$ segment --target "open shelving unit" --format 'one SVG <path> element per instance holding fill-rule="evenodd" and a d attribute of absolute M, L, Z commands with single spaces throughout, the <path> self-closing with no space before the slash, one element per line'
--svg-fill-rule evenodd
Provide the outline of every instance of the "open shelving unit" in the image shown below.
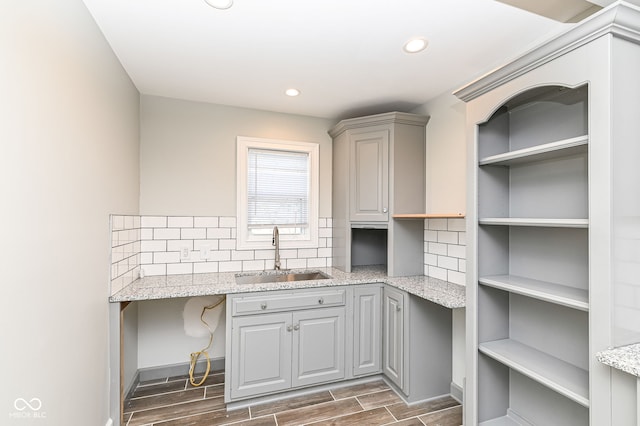
<path fill-rule="evenodd" d="M 523 92 L 506 102 L 484 123 L 478 126 L 477 149 L 477 267 L 478 273 L 477 294 L 478 423 L 483 425 L 556 424 L 576 425 L 589 423 L 589 353 L 588 152 L 588 86 L 575 87 L 547 86 Z"/>

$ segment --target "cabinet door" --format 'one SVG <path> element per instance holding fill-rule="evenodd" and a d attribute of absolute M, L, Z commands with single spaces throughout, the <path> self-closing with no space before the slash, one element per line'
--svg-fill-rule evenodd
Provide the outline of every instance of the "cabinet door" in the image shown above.
<path fill-rule="evenodd" d="M 382 367 L 381 332 L 382 327 L 381 322 L 381 312 L 382 308 L 381 297 L 381 286 L 366 286 L 354 288 L 354 310 L 353 319 L 354 323 L 353 360 L 353 375 L 356 376 L 381 372 Z"/>
<path fill-rule="evenodd" d="M 383 293 L 383 374 L 401 389 L 403 389 L 404 381 L 403 375 L 404 371 L 404 311 L 405 300 L 403 292 L 385 286 Z"/>
<path fill-rule="evenodd" d="M 287 330 L 291 325 L 291 313 L 271 314 L 233 318 L 232 323 L 231 353 L 232 359 L 230 364 L 232 381 L 231 390 L 231 397 L 236 398 L 250 396 L 287 389 L 291 386 L 291 351 L 292 337 L 291 332 Z"/>
<path fill-rule="evenodd" d="M 377 130 L 364 132 L 350 133 L 350 156 L 351 160 L 350 169 L 350 220 L 357 222 L 384 222 L 388 221 L 388 190 L 389 186 L 388 173 L 389 130 Z"/>
<path fill-rule="evenodd" d="M 294 387 L 315 384 L 344 378 L 345 374 L 344 360 L 345 308 L 318 309 L 293 313 L 293 357 L 292 362 L 293 376 L 292 383 Z"/>

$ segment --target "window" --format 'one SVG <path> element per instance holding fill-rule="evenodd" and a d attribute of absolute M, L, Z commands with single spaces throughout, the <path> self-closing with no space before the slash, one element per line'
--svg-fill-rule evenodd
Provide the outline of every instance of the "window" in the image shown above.
<path fill-rule="evenodd" d="M 281 247 L 317 247 L 319 152 L 319 145 L 314 143 L 274 140 L 243 137 L 237 137 L 237 181 L 238 249 L 251 249 L 271 247 L 274 226 L 278 226 L 280 235 Z"/>

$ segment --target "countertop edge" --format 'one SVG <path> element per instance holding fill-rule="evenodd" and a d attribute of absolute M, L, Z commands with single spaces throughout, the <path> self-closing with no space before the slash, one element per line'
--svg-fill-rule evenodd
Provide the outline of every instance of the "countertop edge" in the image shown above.
<path fill-rule="evenodd" d="M 596 353 L 596 358 L 599 362 L 627 373 L 640 378 L 640 343 L 637 343 L 610 349 Z"/>
<path fill-rule="evenodd" d="M 277 283 L 239 285 L 235 283 L 235 273 L 186 274 L 179 275 L 152 276 L 139 279 L 130 284 L 109 298 L 110 303 L 157 300 L 190 297 L 207 296 L 221 294 L 235 294 L 268 291 L 319 288 L 377 283 L 389 285 L 419 297 L 450 309 L 464 308 L 466 304 L 465 287 L 460 285 L 427 276 L 389 277 L 381 271 L 367 270 L 352 273 L 348 273 L 332 268 L 315 268 L 329 274 L 333 278 L 325 280 L 317 280 Z"/>

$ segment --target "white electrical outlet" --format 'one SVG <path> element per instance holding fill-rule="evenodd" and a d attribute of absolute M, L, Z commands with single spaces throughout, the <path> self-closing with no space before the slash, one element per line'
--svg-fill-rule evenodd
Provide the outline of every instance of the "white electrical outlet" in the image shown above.
<path fill-rule="evenodd" d="M 190 251 L 189 247 L 185 246 L 184 245 L 181 249 L 180 254 L 181 260 L 188 260 L 190 257 Z"/>

